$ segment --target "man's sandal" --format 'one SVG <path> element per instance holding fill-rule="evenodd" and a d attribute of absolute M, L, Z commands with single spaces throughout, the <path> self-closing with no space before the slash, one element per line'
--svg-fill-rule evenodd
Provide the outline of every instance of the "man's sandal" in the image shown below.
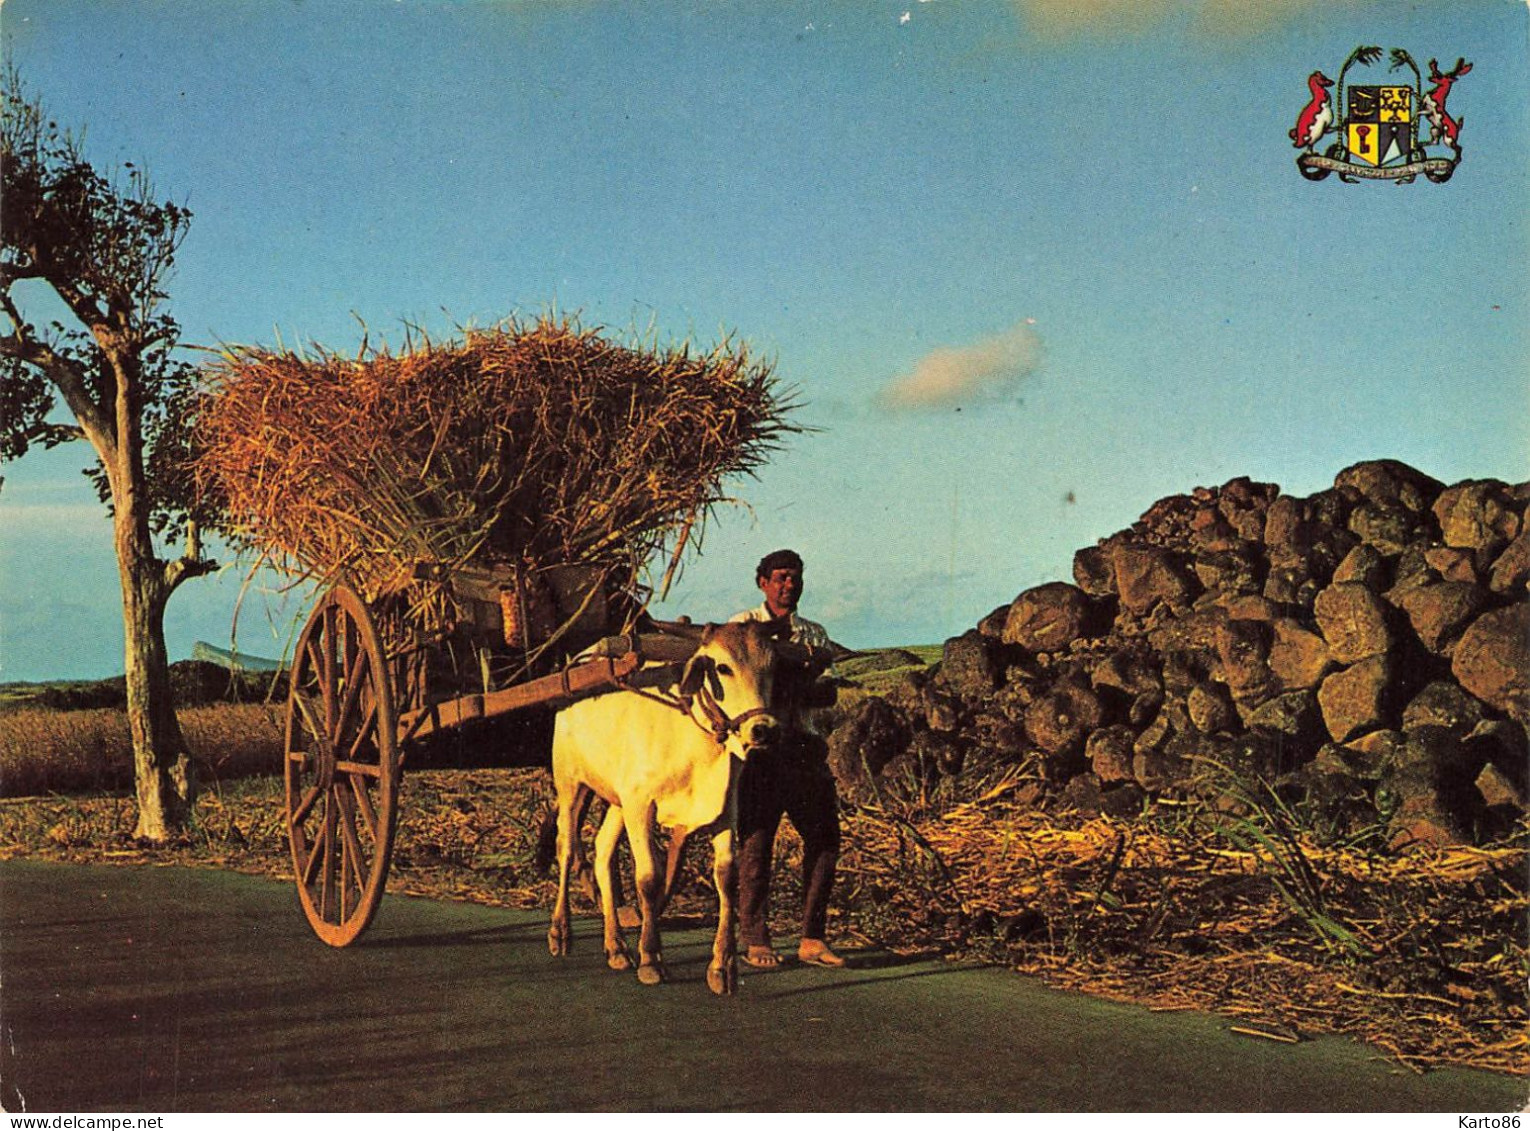
<path fill-rule="evenodd" d="M 775 969 L 781 965 L 781 959 L 778 953 L 772 948 L 768 946 L 748 946 L 742 956 L 742 961 L 749 966 L 759 969 Z"/>
<path fill-rule="evenodd" d="M 829 948 L 827 944 L 820 940 L 803 940 L 799 947 L 798 954 L 799 961 L 805 964 L 831 968 L 840 968 L 846 965 L 845 960 Z"/>

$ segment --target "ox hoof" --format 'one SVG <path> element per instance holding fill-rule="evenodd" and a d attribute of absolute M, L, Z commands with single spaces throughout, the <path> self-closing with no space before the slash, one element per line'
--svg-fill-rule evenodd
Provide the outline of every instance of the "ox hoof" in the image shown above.
<path fill-rule="evenodd" d="M 709 967 L 707 971 L 707 980 L 708 988 L 715 994 L 721 996 L 731 995 L 737 991 L 737 964 L 731 961 L 720 967 Z"/>
<path fill-rule="evenodd" d="M 641 964 L 638 969 L 638 980 L 645 985 L 659 985 L 665 981 L 665 974 L 662 964 L 656 962 Z"/>
<path fill-rule="evenodd" d="M 570 952 L 571 944 L 570 932 L 565 928 L 561 929 L 555 926 L 549 930 L 547 940 L 550 954 L 559 957 L 565 956 Z"/>

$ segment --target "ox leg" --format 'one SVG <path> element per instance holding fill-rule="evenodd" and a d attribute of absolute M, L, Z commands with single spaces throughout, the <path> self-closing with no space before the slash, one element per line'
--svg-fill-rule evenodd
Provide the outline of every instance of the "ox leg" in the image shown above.
<path fill-rule="evenodd" d="M 556 957 L 568 954 L 571 948 L 572 936 L 569 912 L 569 892 L 571 868 L 577 847 L 578 827 L 575 811 L 576 795 L 571 791 L 562 788 L 558 789 L 557 850 L 559 873 L 558 889 L 548 935 L 549 952 Z"/>
<path fill-rule="evenodd" d="M 712 838 L 714 880 L 719 899 L 719 914 L 712 961 L 707 970 L 707 985 L 715 994 L 726 995 L 734 993 L 737 988 L 736 910 L 738 876 L 734 853 L 735 833 L 730 826 L 716 833 Z"/>
<path fill-rule="evenodd" d="M 617 888 L 616 851 L 624 826 L 622 809 L 614 805 L 609 806 L 596 837 L 595 864 L 595 878 L 604 925 L 604 943 L 608 966 L 614 970 L 625 971 L 632 969 L 632 962 L 622 940 L 616 900 Z"/>
<path fill-rule="evenodd" d="M 642 919 L 639 947 L 638 978 L 643 984 L 656 985 L 665 980 L 658 921 L 660 903 L 663 897 L 662 879 L 657 870 L 652 837 L 653 823 L 653 804 L 639 811 L 625 810 L 626 830 L 634 858 L 635 878 Z"/>
<path fill-rule="evenodd" d="M 573 828 L 576 833 L 573 844 L 573 853 L 571 871 L 571 883 L 578 885 L 586 897 L 593 902 L 598 902 L 597 886 L 584 854 L 581 838 L 576 834 L 582 828 L 595 793 L 587 785 L 579 784 L 573 802 Z"/>
<path fill-rule="evenodd" d="M 690 833 L 684 826 L 675 826 L 671 831 L 668 845 L 663 892 L 660 900 L 659 913 L 662 916 L 675 891 L 679 871 L 682 864 L 684 851 Z"/>

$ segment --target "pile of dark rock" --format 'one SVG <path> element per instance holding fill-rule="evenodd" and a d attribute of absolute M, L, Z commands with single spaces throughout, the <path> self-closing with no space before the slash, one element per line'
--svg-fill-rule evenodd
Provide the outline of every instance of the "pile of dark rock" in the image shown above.
<path fill-rule="evenodd" d="M 1447 486 L 1403 464 L 1383 459 L 1341 471 L 1331 489 L 1300 499 L 1246 478 L 1157 501 L 1135 525 L 1075 554 L 1073 583 L 1055 582 L 1027 590 L 945 645 L 941 663 L 846 711 L 830 734 L 831 762 L 845 795 L 861 800 L 881 790 L 1024 763 L 1036 768 L 1035 801 L 1129 817 L 1155 801 L 1194 799 L 1231 812 L 1246 811 L 1251 794 L 1264 790 L 1320 836 L 1336 840 L 1380 832 L 1393 847 L 1484 841 L 1508 831 L 1524 813 L 1530 769 L 1530 515 L 1530 485 L 1480 479 Z"/>

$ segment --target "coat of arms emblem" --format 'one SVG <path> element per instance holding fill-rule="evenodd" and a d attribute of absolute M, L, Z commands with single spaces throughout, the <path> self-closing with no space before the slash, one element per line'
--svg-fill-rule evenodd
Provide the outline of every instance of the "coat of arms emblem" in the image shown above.
<path fill-rule="evenodd" d="M 1442 73 L 1432 58 L 1429 63 L 1431 88 L 1425 92 L 1421 71 L 1407 51 L 1397 47 L 1390 52 L 1391 72 L 1409 68 L 1415 81 L 1345 86 L 1346 75 L 1354 64 L 1369 67 L 1382 57 L 1382 48 L 1375 46 L 1356 47 L 1341 69 L 1336 83 L 1318 70 L 1308 78 L 1309 100 L 1289 134 L 1294 145 L 1304 151 L 1297 158 L 1298 171 L 1309 180 L 1319 181 L 1336 172 L 1346 184 L 1361 179 L 1388 179 L 1410 184 L 1420 173 L 1436 184 L 1449 180 L 1461 158 L 1460 137 L 1461 122 L 1446 111 L 1446 101 L 1455 82 L 1471 70 L 1471 64 L 1460 58 L 1452 70 Z M 1338 137 L 1319 154 L 1318 144 L 1333 133 Z M 1342 109 L 1342 118 L 1335 123 L 1335 103 Z M 1428 125 L 1428 139 L 1421 137 L 1420 124 Z"/>

